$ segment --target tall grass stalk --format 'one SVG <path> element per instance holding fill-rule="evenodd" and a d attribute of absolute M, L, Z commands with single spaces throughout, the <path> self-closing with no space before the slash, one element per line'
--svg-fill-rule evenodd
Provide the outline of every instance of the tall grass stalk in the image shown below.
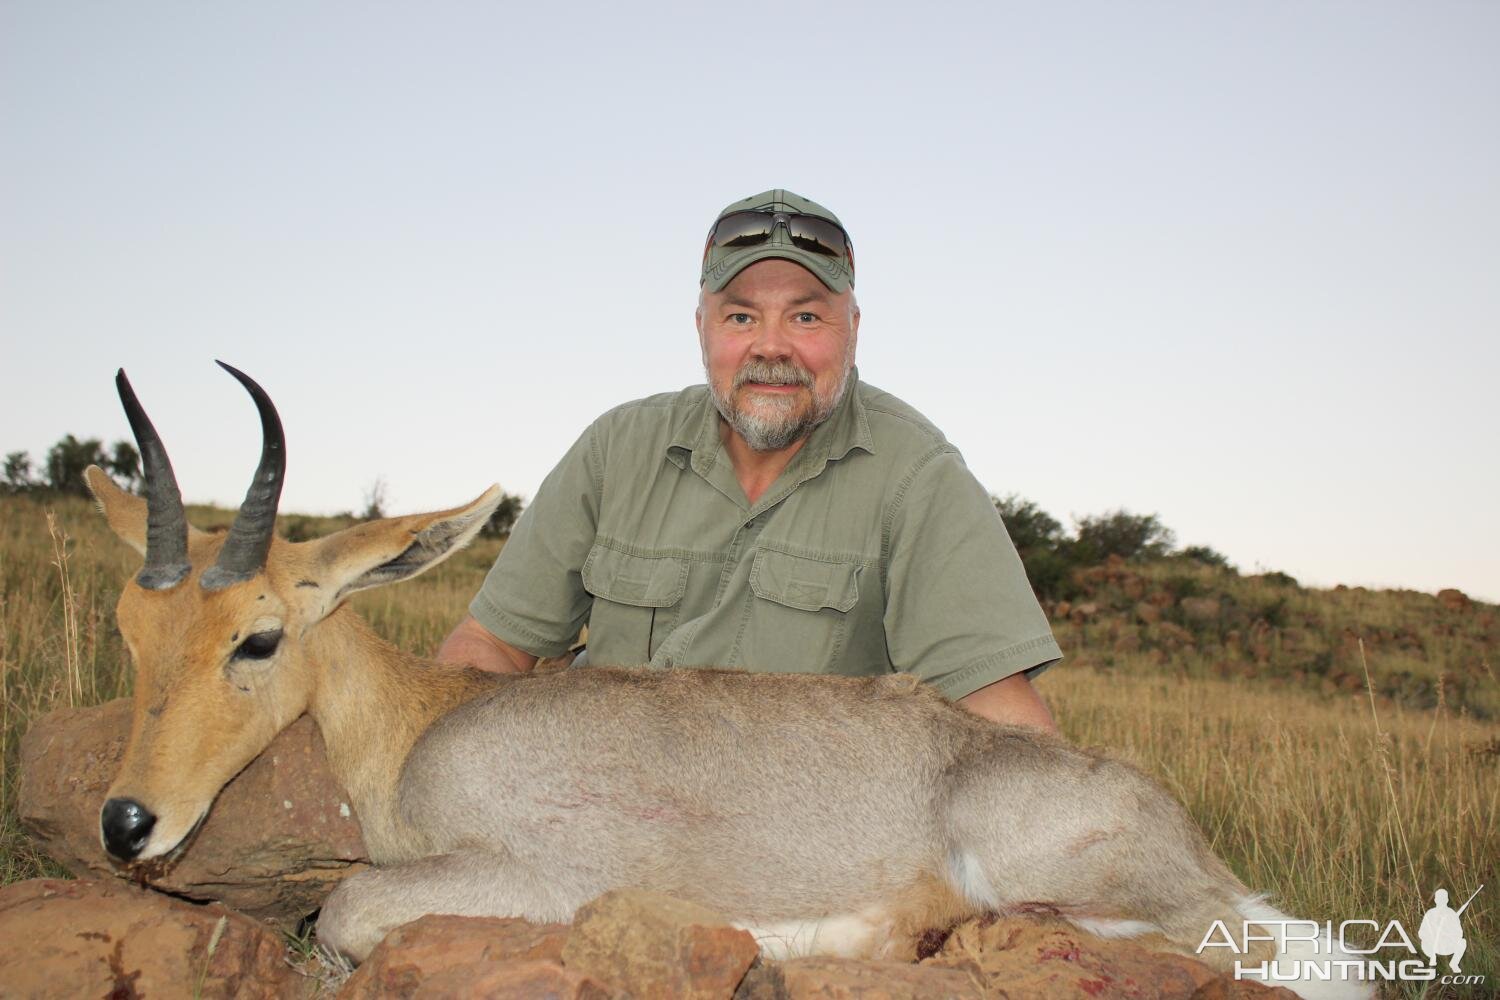
<path fill-rule="evenodd" d="M 83 682 L 79 656 L 79 633 L 76 597 L 69 574 L 68 554 L 67 550 L 68 534 L 58 526 L 55 512 L 49 509 L 46 513 L 46 521 L 53 552 L 52 564 L 57 570 L 60 586 L 60 596 L 62 615 L 62 633 L 65 646 L 65 674 L 68 703 L 71 708 L 83 703 Z"/>
<path fill-rule="evenodd" d="M 1401 813 L 1400 801 L 1396 793 L 1390 751 L 1390 739 L 1381 729 L 1374 691 L 1365 654 L 1363 637 L 1358 642 L 1359 656 L 1364 675 L 1374 729 L 1373 747 L 1375 756 L 1380 762 L 1389 798 L 1390 811 L 1388 815 L 1388 824 L 1395 830 L 1408 864 L 1412 886 L 1420 900 L 1421 889 Z M 1433 712 L 1432 730 L 1437 726 L 1438 712 Z"/>

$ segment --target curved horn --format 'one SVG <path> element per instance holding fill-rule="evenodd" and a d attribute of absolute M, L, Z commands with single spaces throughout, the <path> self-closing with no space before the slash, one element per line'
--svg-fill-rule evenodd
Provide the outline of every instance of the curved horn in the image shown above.
<path fill-rule="evenodd" d="M 274 525 L 285 469 L 285 438 L 278 414 L 268 395 L 253 379 L 219 360 L 219 365 L 237 379 L 251 395 L 259 411 L 263 433 L 263 450 L 258 468 L 215 564 L 203 573 L 199 583 L 206 589 L 217 590 L 252 578 L 264 568 L 274 532 Z"/>
<path fill-rule="evenodd" d="M 144 589 L 159 590 L 169 589 L 182 581 L 191 572 L 187 552 L 187 524 L 181 495 L 165 447 L 137 398 L 123 368 L 116 371 L 116 387 L 141 456 L 145 497 L 147 504 L 147 531 L 145 563 L 136 580 Z"/>

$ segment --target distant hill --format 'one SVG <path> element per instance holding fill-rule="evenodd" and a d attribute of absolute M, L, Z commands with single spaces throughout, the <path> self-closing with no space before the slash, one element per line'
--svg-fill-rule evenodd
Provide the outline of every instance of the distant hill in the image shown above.
<path fill-rule="evenodd" d="M 1496 677 L 1496 652 L 1500 647 L 1500 606 L 1474 601 L 1456 589 L 1433 594 L 1404 590 L 1372 590 L 1361 587 L 1304 588 L 1282 573 L 1241 576 L 1232 569 L 1181 557 L 1136 563 L 1112 556 L 1102 564 L 1072 571 L 1070 599 L 1042 601 L 1070 663 L 1110 670 L 1147 666 L 1197 676 L 1232 676 L 1298 686 L 1327 695 L 1364 694 L 1366 666 L 1375 696 L 1403 706 L 1428 710 L 1439 704 L 1486 719 L 1500 718 L 1500 684 Z"/>

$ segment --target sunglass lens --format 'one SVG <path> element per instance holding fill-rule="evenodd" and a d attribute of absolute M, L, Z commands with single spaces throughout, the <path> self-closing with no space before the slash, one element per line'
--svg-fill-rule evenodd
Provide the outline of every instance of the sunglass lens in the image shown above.
<path fill-rule="evenodd" d="M 832 222 L 812 216 L 796 215 L 791 218 L 788 229 L 792 242 L 797 246 L 808 251 L 825 255 L 839 257 L 845 256 L 848 250 L 848 241 L 842 230 Z"/>
<path fill-rule="evenodd" d="M 734 213 L 721 218 L 716 224 L 710 239 L 710 246 L 725 248 L 759 245 L 768 239 L 774 227 L 774 217 L 768 213 L 748 211 Z"/>

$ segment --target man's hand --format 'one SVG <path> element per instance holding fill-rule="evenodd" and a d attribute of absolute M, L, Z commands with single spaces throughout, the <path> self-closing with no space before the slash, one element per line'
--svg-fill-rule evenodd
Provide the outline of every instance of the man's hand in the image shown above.
<path fill-rule="evenodd" d="M 996 722 L 1025 726 L 1056 734 L 1058 730 L 1049 710 L 1023 671 L 990 684 L 960 699 L 958 704 L 973 713 Z"/>
<path fill-rule="evenodd" d="M 513 646 L 495 636 L 470 615 L 466 616 L 441 644 L 436 658 L 440 662 L 461 666 L 468 666 L 487 671 L 501 673 L 522 673 L 530 671 L 537 661 L 537 657 Z"/>

